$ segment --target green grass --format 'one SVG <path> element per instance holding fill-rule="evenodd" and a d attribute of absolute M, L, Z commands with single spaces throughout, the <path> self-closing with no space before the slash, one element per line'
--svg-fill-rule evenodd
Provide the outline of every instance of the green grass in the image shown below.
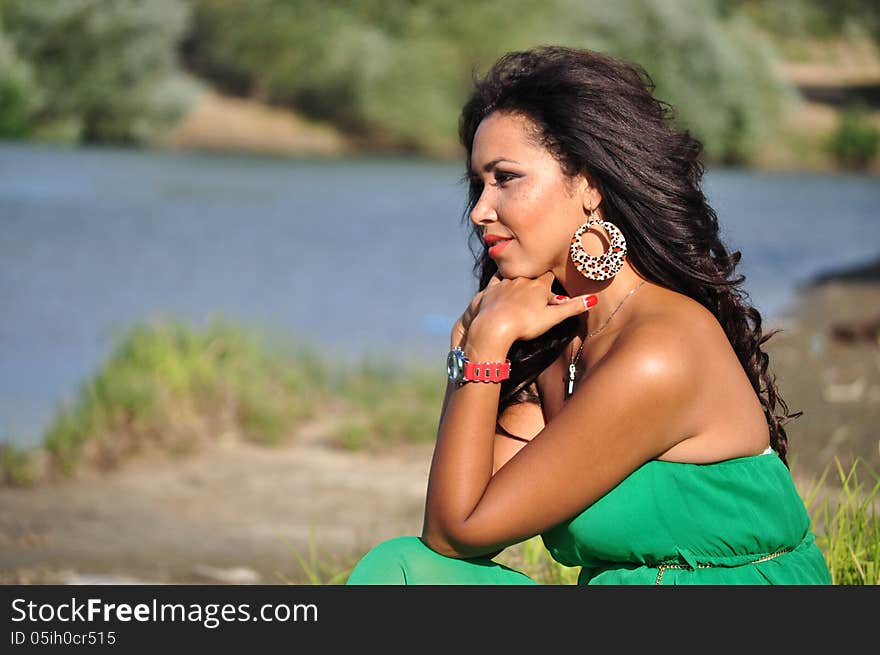
<path fill-rule="evenodd" d="M 445 376 L 437 373 L 439 369 L 416 363 L 393 366 L 366 358 L 361 362 L 339 374 L 332 391 L 344 406 L 344 417 L 333 429 L 332 438 L 339 445 L 350 450 L 382 450 L 405 443 L 426 443 L 436 439 L 438 419 L 446 386 Z"/>
<path fill-rule="evenodd" d="M 308 554 L 304 555 L 296 548 L 291 549 L 294 557 L 301 572 L 294 578 L 288 577 L 281 573 L 277 573 L 280 580 L 286 584 L 333 585 L 343 584 L 350 574 L 355 564 L 355 559 L 351 557 L 329 555 L 325 553 L 319 553 L 313 524 L 311 524 L 309 534 Z M 340 559 L 349 561 L 340 563 Z"/>
<path fill-rule="evenodd" d="M 327 373 L 313 348 L 272 342 L 268 334 L 215 317 L 202 329 L 180 320 L 138 324 L 118 338 L 111 353 L 95 375 L 83 385 L 75 402 L 60 407 L 46 432 L 44 444 L 56 469 L 70 475 L 86 460 L 97 467 L 111 467 L 133 453 L 152 447 L 173 453 L 190 453 L 202 443 L 231 432 L 246 440 L 273 445 L 288 439 L 296 427 L 314 414 L 325 393 Z"/>
<path fill-rule="evenodd" d="M 304 341 L 290 336 L 272 335 L 259 328 L 242 325 L 216 315 L 204 327 L 177 319 L 138 323 L 117 336 L 109 355 L 81 387 L 74 401 L 59 406 L 44 435 L 42 450 L 49 465 L 42 468 L 48 477 L 69 476 L 84 466 L 100 469 L 114 468 L 141 451 L 158 451 L 174 455 L 185 455 L 224 435 L 266 445 L 280 444 L 294 438 L 298 427 L 319 414 L 337 417 L 329 429 L 331 441 L 348 450 L 381 450 L 407 443 L 426 443 L 434 439 L 445 387 L 445 375 L 437 375 L 438 368 L 415 362 L 392 366 L 365 355 L 360 361 L 335 362 Z M 17 449 L 8 438 L 8 445 L 0 445 L 0 484 L 25 486 L 37 482 L 41 477 L 32 464 L 37 453 Z"/>
<path fill-rule="evenodd" d="M 544 545 L 540 536 L 535 536 L 525 541 L 507 548 L 493 560 L 520 571 L 524 573 L 534 580 L 545 585 L 575 585 L 581 568 L 564 566 L 552 558 Z"/>
<path fill-rule="evenodd" d="M 0 485 L 11 486 L 30 486 L 35 480 L 35 475 L 32 452 L 12 445 L 11 439 L 7 438 L 7 443 L 0 444 Z"/>
<path fill-rule="evenodd" d="M 838 458 L 834 459 L 834 468 L 839 484 L 832 495 L 826 495 L 819 503 L 818 494 L 828 476 L 831 466 L 827 467 L 818 481 L 804 494 L 804 500 L 812 519 L 817 543 L 825 555 L 833 583 L 839 585 L 880 585 L 880 517 L 878 513 L 880 478 L 863 460 L 857 459 L 849 470 L 845 470 Z"/>

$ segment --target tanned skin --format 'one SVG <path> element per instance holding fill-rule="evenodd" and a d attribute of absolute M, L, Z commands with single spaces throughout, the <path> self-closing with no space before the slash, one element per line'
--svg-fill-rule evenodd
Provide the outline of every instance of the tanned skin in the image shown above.
<path fill-rule="evenodd" d="M 586 175 L 567 178 L 550 152 L 531 140 L 532 127 L 524 117 L 495 111 L 482 121 L 475 136 L 470 169 L 484 186 L 470 219 L 483 233 L 512 239 L 495 258 L 499 273 L 473 299 L 452 330 L 451 345 L 461 345 L 470 361 L 504 361 L 515 340 L 535 338 L 569 316 L 578 316 L 582 327 L 568 350 L 538 376 L 537 389 L 542 404 L 509 407 L 498 420 L 500 384 L 474 383 L 447 387 L 428 484 L 422 540 L 436 552 L 459 559 L 490 555 L 543 532 L 584 510 L 648 460 L 704 463 L 757 454 L 769 445 L 769 431 L 761 405 L 721 326 L 710 312 L 691 298 L 648 281 L 619 304 L 643 279 L 627 261 L 611 280 L 592 281 L 580 274 L 569 259 L 570 237 L 595 209 L 601 213 L 601 194 Z M 584 335 L 601 327 L 619 306 L 610 323 L 583 346 L 573 396 L 564 398 L 569 359 Z M 608 243 L 603 232 L 590 230 L 582 241 L 589 254 L 600 255 Z M 571 299 L 558 301 L 550 288 L 557 279 Z M 599 301 L 588 311 L 584 299 L 593 294 Z"/>

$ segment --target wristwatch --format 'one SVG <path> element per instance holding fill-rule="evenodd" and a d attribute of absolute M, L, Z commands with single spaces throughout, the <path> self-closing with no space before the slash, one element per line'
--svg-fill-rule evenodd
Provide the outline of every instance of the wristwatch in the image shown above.
<path fill-rule="evenodd" d="M 460 347 L 454 347 L 447 356 L 447 373 L 450 381 L 460 386 L 466 382 L 476 381 L 483 382 L 500 382 L 510 377 L 510 359 L 502 363 L 494 362 L 473 362 L 469 361 Z"/>

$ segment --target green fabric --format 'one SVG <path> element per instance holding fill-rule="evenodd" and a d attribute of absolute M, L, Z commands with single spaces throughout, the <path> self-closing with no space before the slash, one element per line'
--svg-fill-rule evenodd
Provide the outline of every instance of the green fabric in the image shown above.
<path fill-rule="evenodd" d="M 540 535 L 554 560 L 568 566 L 581 566 L 578 584 L 656 584 L 662 565 L 672 564 L 677 568 L 663 568 L 661 584 L 831 584 L 830 575 L 823 555 L 814 542 L 809 517 L 788 470 L 774 453 L 705 464 L 687 464 L 654 460 L 647 462 L 583 512 Z M 400 537 L 378 544 L 358 562 L 346 584 L 537 584 L 525 575 L 486 558 L 454 559 L 433 552 L 418 537 Z"/>
<path fill-rule="evenodd" d="M 460 559 L 447 557 L 432 550 L 416 536 L 401 536 L 381 543 L 370 550 L 357 564 L 347 580 L 346 585 L 433 585 L 450 584 L 477 585 L 505 585 L 538 584 L 526 575 L 486 558 Z"/>

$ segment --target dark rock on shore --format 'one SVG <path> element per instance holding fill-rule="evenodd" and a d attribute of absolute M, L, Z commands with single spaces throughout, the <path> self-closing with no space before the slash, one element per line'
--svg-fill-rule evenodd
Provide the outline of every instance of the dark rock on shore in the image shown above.
<path fill-rule="evenodd" d="M 858 341 L 877 342 L 880 337 L 880 314 L 861 320 L 854 320 L 832 324 L 830 328 L 831 337 L 838 341 L 848 343 L 853 343 Z"/>
<path fill-rule="evenodd" d="M 860 282 L 871 283 L 880 283 L 880 254 L 875 259 L 844 268 L 827 271 L 819 274 L 814 277 L 801 287 L 803 289 L 810 289 L 823 285 L 836 282 L 847 282 L 856 283 Z"/>

